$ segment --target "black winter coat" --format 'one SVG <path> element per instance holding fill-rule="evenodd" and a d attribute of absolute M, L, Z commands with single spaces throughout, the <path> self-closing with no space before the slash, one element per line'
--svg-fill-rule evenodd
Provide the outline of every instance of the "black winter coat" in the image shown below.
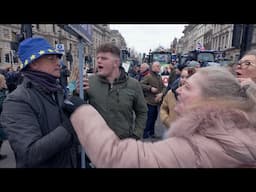
<path fill-rule="evenodd" d="M 59 92 L 54 99 L 53 94 L 48 92 L 25 77 L 23 83 L 18 86 L 16 90 L 9 94 L 3 104 L 3 110 L 1 116 L 2 127 L 7 131 L 10 144 L 14 152 L 16 160 L 16 167 L 20 168 L 35 167 L 44 168 L 42 167 L 67 168 L 77 167 L 77 159 L 78 147 L 70 133 L 61 125 L 63 120 L 63 112 L 60 106 L 64 97 L 63 92 Z M 58 97 L 59 103 L 56 100 Z"/>

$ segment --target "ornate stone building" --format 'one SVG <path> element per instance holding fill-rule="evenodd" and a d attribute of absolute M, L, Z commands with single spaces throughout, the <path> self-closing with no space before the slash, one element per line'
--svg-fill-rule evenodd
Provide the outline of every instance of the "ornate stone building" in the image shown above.
<path fill-rule="evenodd" d="M 32 30 L 33 36 L 40 36 L 44 37 L 55 47 L 56 44 L 64 44 L 65 53 L 71 52 L 70 53 L 72 56 L 73 61 L 67 61 L 67 59 L 64 55 L 63 62 L 68 64 L 69 69 L 71 65 L 79 62 L 78 55 L 78 39 L 74 36 L 62 28 L 61 25 L 55 24 L 32 24 Z M 18 66 L 18 62 L 16 62 L 16 51 L 11 49 L 11 42 L 16 42 L 16 35 L 20 33 L 21 28 L 21 24 L 6 24 L 4 25 L 0 25 L 0 68 L 6 68 L 12 66 L 15 68 Z M 97 24 L 92 26 L 93 44 L 85 43 L 84 52 L 86 56 L 91 56 L 93 59 L 95 56 L 95 51 L 97 47 L 101 44 L 105 42 L 109 42 L 111 38 L 111 34 L 109 25 L 105 24 Z"/>
<path fill-rule="evenodd" d="M 118 30 L 111 30 L 111 37 L 110 42 L 111 42 L 117 46 L 121 49 L 125 49 L 127 48 L 125 40 L 121 34 L 120 34 Z"/>
<path fill-rule="evenodd" d="M 195 49 L 197 44 L 199 43 L 205 47 L 203 48 L 210 50 L 223 51 L 226 53 L 226 57 L 230 59 L 235 62 L 239 59 L 240 49 L 241 48 L 236 48 L 232 45 L 233 33 L 234 25 L 232 24 L 190 24 L 186 26 L 183 32 L 184 35 L 178 40 L 178 52 L 182 54 L 187 53 L 187 52 Z M 251 49 L 256 48 L 256 32 L 254 29 L 251 44 Z M 255 24 L 254 27 L 255 29 Z"/>

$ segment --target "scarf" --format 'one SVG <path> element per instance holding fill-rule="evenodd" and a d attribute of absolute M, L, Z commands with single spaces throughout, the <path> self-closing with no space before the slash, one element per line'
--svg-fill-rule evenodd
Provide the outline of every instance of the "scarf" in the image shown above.
<path fill-rule="evenodd" d="M 47 89 L 48 91 L 52 92 L 56 92 L 60 90 L 62 90 L 62 88 L 57 77 L 54 76 L 44 72 L 39 71 L 27 70 L 22 72 L 24 76 L 28 78 L 32 81 L 37 83 L 38 84 L 42 87 Z"/>

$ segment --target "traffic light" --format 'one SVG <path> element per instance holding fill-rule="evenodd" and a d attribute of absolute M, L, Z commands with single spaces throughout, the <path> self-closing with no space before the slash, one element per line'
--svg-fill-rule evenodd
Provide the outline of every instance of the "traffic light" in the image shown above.
<path fill-rule="evenodd" d="M 27 38 L 29 38 L 33 36 L 32 29 L 32 24 L 22 24 L 21 27 L 20 33 L 18 34 L 16 34 L 16 38 L 14 42 L 13 40 L 10 44 L 12 50 L 15 50 L 16 53 L 18 51 L 19 43 L 26 39 Z"/>
<path fill-rule="evenodd" d="M 146 56 L 146 53 L 143 53 L 143 58 L 142 59 L 144 60 Z"/>
<path fill-rule="evenodd" d="M 86 64 L 88 60 L 88 56 L 87 57 L 86 55 L 84 60 Z"/>

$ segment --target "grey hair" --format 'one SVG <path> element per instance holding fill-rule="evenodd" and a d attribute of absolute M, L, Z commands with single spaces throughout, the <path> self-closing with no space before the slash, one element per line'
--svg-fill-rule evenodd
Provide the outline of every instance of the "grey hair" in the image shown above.
<path fill-rule="evenodd" d="M 248 55 L 252 55 L 256 57 L 256 49 L 253 49 L 248 51 L 242 56 Z"/>
<path fill-rule="evenodd" d="M 216 99 L 231 105 L 232 106 L 248 111 L 252 110 L 255 105 L 255 101 L 247 87 L 241 87 L 240 83 L 239 82 L 232 73 L 225 68 L 223 67 L 218 67 L 214 66 L 212 67 L 208 67 L 200 68 L 196 73 L 200 74 L 205 77 L 202 81 L 198 80 L 197 84 L 198 83 L 202 90 L 202 94 L 205 99 L 207 100 L 210 98 L 217 100 Z"/>
<path fill-rule="evenodd" d="M 203 96 L 208 97 L 219 97 L 232 96 L 237 95 L 240 91 L 241 86 L 240 85 L 239 81 L 225 68 L 212 66 L 213 67 L 208 67 L 200 68 L 197 72 L 206 77 L 204 80 L 198 82 L 202 89 L 202 92 Z"/>

